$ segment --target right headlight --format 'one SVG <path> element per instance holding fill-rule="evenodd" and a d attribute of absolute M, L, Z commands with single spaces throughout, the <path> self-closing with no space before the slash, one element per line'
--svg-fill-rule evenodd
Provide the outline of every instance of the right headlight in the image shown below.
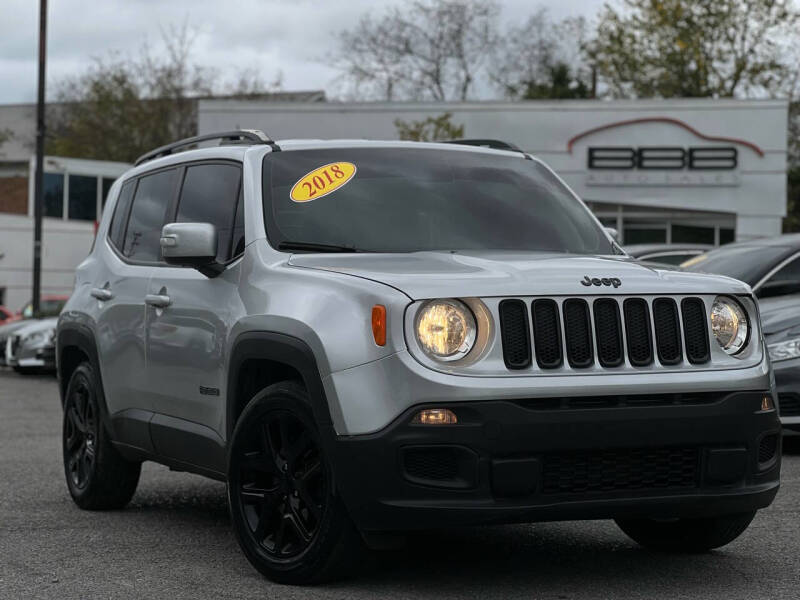
<path fill-rule="evenodd" d="M 770 358 L 774 362 L 782 361 L 800 357 L 800 338 L 797 338 L 770 344 L 767 346 Z"/>
<path fill-rule="evenodd" d="M 472 312 L 462 301 L 451 299 L 430 301 L 421 307 L 415 318 L 415 335 L 420 346 L 427 355 L 437 360 L 447 362 L 457 360 L 466 356 L 474 345 L 477 333 L 476 321 Z"/>
<path fill-rule="evenodd" d="M 718 296 L 713 303 L 710 316 L 711 328 L 716 340 L 724 351 L 730 355 L 734 355 L 741 351 L 747 343 L 749 336 L 749 322 L 746 312 L 736 300 L 722 296 Z"/>

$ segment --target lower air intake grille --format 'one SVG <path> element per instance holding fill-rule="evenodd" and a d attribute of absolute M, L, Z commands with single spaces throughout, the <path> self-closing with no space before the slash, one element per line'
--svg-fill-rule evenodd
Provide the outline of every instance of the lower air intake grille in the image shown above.
<path fill-rule="evenodd" d="M 800 416 L 800 395 L 793 393 L 785 393 L 779 395 L 779 411 L 781 416 L 789 417 L 790 416 Z"/>
<path fill-rule="evenodd" d="M 710 359 L 710 355 L 706 312 L 704 302 L 699 298 L 686 298 L 681 303 L 687 356 L 690 363 L 697 364 L 705 363 Z"/>
<path fill-rule="evenodd" d="M 768 463 L 775 457 L 777 450 L 778 442 L 778 438 L 777 434 L 771 434 L 763 437 L 759 445 L 758 459 L 760 464 Z"/>
<path fill-rule="evenodd" d="M 504 361 L 508 369 L 522 369 L 528 367 L 531 363 L 531 355 L 530 338 L 526 304 L 521 300 L 503 300 L 499 306 L 499 310 Z"/>
<path fill-rule="evenodd" d="M 435 480 L 439 481 L 456 479 L 458 472 L 458 458 L 451 448 L 446 447 L 442 448 L 426 448 L 409 450 L 404 455 L 406 472 L 414 478 Z"/>
<path fill-rule="evenodd" d="M 546 369 L 559 367 L 562 363 L 561 336 L 558 307 L 555 301 L 550 299 L 540 299 L 534 301 L 532 307 L 534 344 L 536 359 L 539 366 Z"/>
<path fill-rule="evenodd" d="M 698 477 L 699 454 L 697 448 L 648 448 L 644 449 L 607 449 L 545 455 L 543 459 L 543 494 L 578 494 L 696 488 Z"/>
<path fill-rule="evenodd" d="M 477 481 L 478 456 L 471 450 L 463 446 L 447 445 L 433 446 L 409 446 L 401 449 L 400 457 L 403 473 L 406 479 L 417 484 L 455 489 L 468 489 L 474 487 Z"/>
<path fill-rule="evenodd" d="M 653 357 L 652 340 L 648 305 L 645 300 L 637 298 L 631 298 L 624 301 L 623 308 L 625 319 L 626 333 L 629 359 L 633 366 L 646 366 L 652 363 Z"/>

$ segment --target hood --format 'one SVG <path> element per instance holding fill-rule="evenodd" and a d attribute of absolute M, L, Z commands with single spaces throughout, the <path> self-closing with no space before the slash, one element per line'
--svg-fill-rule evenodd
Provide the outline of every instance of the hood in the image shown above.
<path fill-rule="evenodd" d="M 18 330 L 31 324 L 33 322 L 29 320 L 18 320 L 8 324 L 0 326 L 0 340 L 4 340 L 10 335 Z"/>
<path fill-rule="evenodd" d="M 55 317 L 42 319 L 30 320 L 25 321 L 25 326 L 18 329 L 14 332 L 17 335 L 23 337 L 28 336 L 41 331 L 45 331 L 55 329 L 58 319 L 57 317 Z"/>
<path fill-rule="evenodd" d="M 295 254 L 290 257 L 289 265 L 345 273 L 383 283 L 404 292 L 413 299 L 449 297 L 472 297 L 547 295 L 622 294 L 678 294 L 721 293 L 738 294 L 751 293 L 748 285 L 731 278 L 672 270 L 638 263 L 628 257 L 601 257 L 525 252 L 474 251 L 454 253 L 444 251 L 395 254 Z M 616 287 L 610 280 L 616 280 Z"/>
<path fill-rule="evenodd" d="M 771 298 L 760 299 L 759 306 L 763 332 L 766 337 L 782 335 L 795 336 L 800 333 L 800 295 L 788 295 Z"/>

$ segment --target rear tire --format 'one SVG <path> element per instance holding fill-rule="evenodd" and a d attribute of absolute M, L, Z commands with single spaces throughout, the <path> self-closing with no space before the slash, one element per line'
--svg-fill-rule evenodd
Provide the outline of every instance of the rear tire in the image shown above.
<path fill-rule="evenodd" d="M 668 521 L 658 521 L 650 519 L 617 519 L 616 523 L 627 535 L 642 546 L 658 550 L 676 552 L 703 552 L 726 545 L 740 536 L 748 527 L 757 512 L 744 513 L 714 517 L 693 519 L 680 519 Z"/>
<path fill-rule="evenodd" d="M 76 505 L 85 510 L 102 510 L 122 508 L 130 501 L 137 487 L 142 463 L 126 461 L 114 447 L 108 433 L 102 423 L 99 399 L 102 393 L 98 380 L 90 364 L 85 362 L 77 367 L 70 378 L 65 397 L 62 439 L 63 459 L 67 485 L 71 496 Z"/>
<path fill-rule="evenodd" d="M 343 577 L 355 563 L 363 548 L 360 537 L 337 493 L 330 457 L 326 455 L 319 431 L 312 414 L 306 390 L 298 383 L 287 381 L 269 386 L 253 398 L 240 416 L 232 437 L 228 461 L 228 498 L 235 533 L 245 556 L 256 569 L 272 581 L 290 584 L 311 584 Z"/>

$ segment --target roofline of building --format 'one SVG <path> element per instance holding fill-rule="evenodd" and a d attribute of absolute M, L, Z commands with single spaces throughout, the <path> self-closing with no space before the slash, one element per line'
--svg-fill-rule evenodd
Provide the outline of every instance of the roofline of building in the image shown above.
<path fill-rule="evenodd" d="M 342 111 L 445 112 L 450 110 L 467 111 L 539 111 L 600 110 L 617 111 L 621 109 L 650 110 L 662 110 L 674 108 L 688 108 L 699 110 L 739 109 L 749 107 L 756 109 L 778 108 L 788 110 L 789 99 L 679 98 L 664 99 L 608 100 L 589 99 L 583 100 L 534 100 L 518 101 L 496 100 L 455 102 L 381 101 L 357 102 L 327 101 L 323 103 L 303 103 L 229 99 L 200 99 L 198 109 L 205 112 L 238 110 L 243 111 L 283 111 L 288 109 L 307 111 Z"/>

